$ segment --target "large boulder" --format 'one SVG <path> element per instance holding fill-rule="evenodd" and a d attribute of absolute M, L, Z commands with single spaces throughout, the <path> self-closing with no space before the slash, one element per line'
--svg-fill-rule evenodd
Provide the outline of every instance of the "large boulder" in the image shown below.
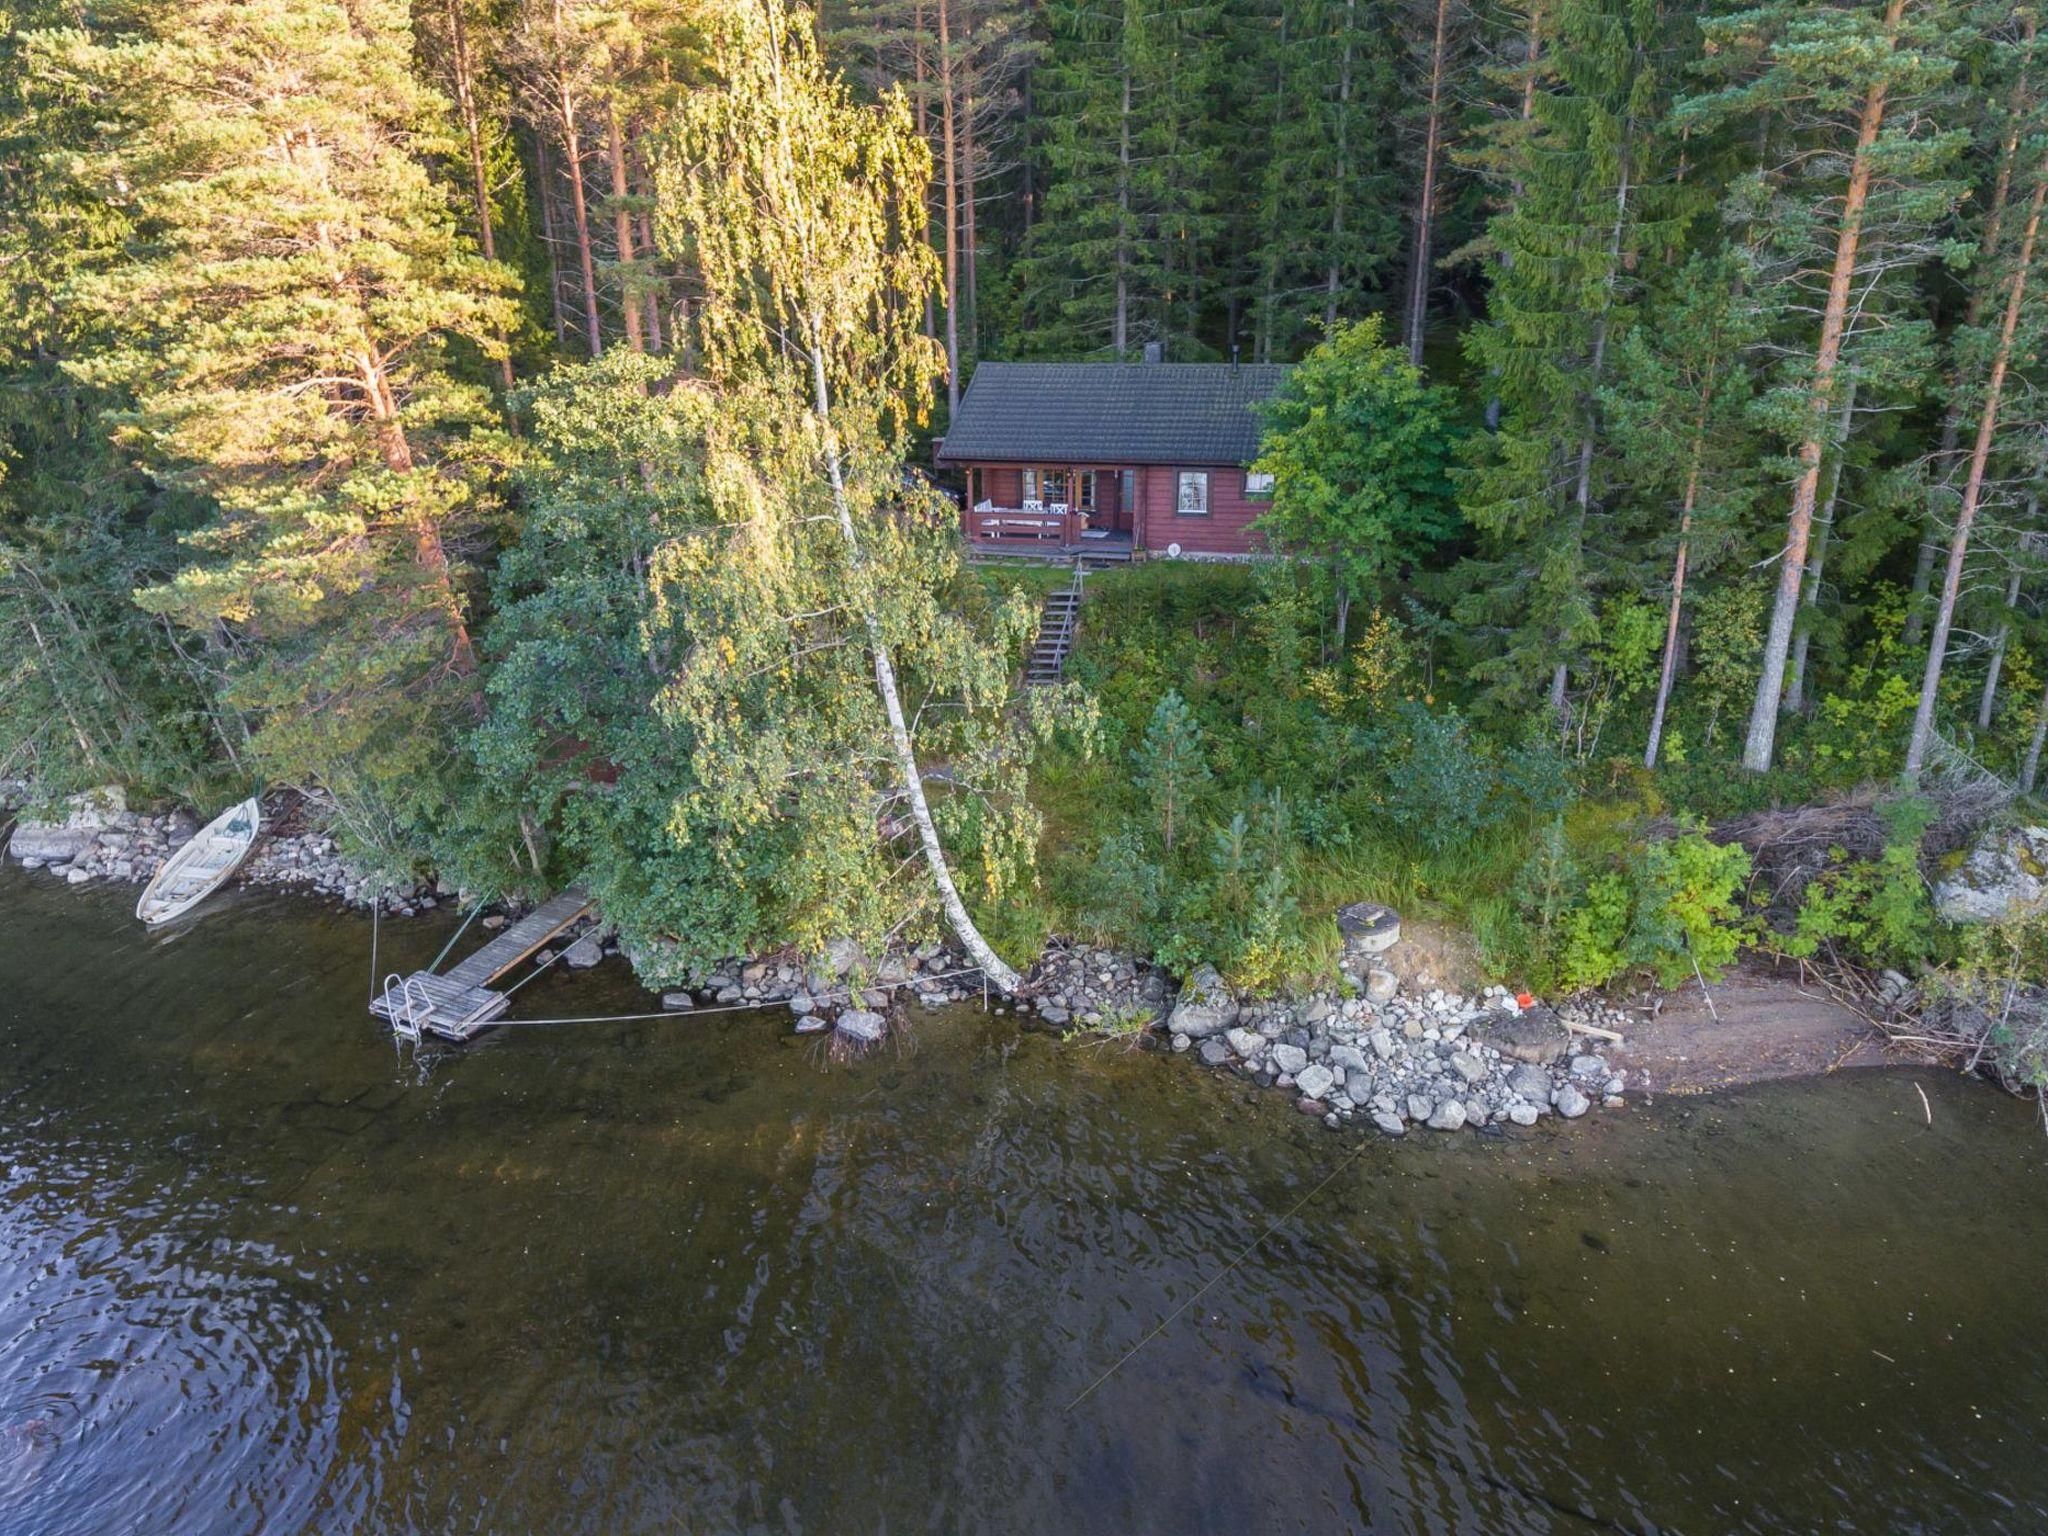
<path fill-rule="evenodd" d="M 1168 1026 L 1171 1033 L 1199 1039 L 1223 1033 L 1237 1022 L 1239 1006 L 1213 965 L 1204 965 L 1197 968 L 1187 979 L 1175 1004 Z"/>
<path fill-rule="evenodd" d="M 865 1010 L 844 1010 L 837 1017 L 833 1026 L 839 1034 L 861 1044 L 871 1044 L 882 1039 L 887 1029 L 887 1019 L 880 1014 Z"/>
<path fill-rule="evenodd" d="M 1571 1044 L 1571 1037 L 1555 1010 L 1543 1005 L 1535 1005 L 1515 1012 L 1494 1014 L 1478 1025 L 1482 1037 L 1509 1059 L 1540 1066 L 1547 1064 L 1562 1055 Z"/>
<path fill-rule="evenodd" d="M 2028 917 L 2048 908 L 2048 827 L 2026 826 L 1995 832 L 1982 841 L 1962 864 L 1936 882 L 1933 891 L 1936 909 L 1945 920 L 1960 923 L 1996 923 Z"/>
<path fill-rule="evenodd" d="M 45 864 L 65 864 L 94 848 L 102 833 L 129 824 L 124 793 L 119 786 L 110 785 L 70 796 L 64 803 L 64 817 L 55 820 L 21 819 L 9 844 L 9 853 L 18 860 L 37 860 Z"/>

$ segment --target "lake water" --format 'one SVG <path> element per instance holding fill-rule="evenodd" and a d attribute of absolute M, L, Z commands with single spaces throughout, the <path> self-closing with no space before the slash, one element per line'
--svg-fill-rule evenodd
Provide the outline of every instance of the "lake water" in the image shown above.
<path fill-rule="evenodd" d="M 238 896 L 166 943 L 132 923 L 129 890 L 67 891 L 9 870 L 0 886 L 0 1532 L 502 1532 L 2039 1532 L 2048 1526 L 2048 1151 L 2032 1108 L 1936 1071 L 1865 1073 L 1593 1116 L 1568 1128 L 1360 1143 L 1180 1062 L 1070 1045 L 969 1010 L 920 1021 L 907 1044 L 836 1066 L 774 1014 L 506 1030 L 463 1052 L 401 1053 L 367 1015 L 369 922 L 277 898 Z M 624 1011 L 645 997 L 610 967 L 522 991 L 526 1016 Z M 439 918 L 384 928 L 383 970 L 426 961 L 453 929 Z"/>

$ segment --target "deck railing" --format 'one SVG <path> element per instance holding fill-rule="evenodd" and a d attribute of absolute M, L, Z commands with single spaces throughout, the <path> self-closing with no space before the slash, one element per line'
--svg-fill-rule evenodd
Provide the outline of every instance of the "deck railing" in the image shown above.
<path fill-rule="evenodd" d="M 1085 512 L 1077 512 L 1067 503 L 1034 504 L 1016 508 L 999 507 L 985 500 L 969 513 L 969 532 L 973 538 L 988 540 L 1028 540 L 1051 541 L 1063 545 L 1075 544 L 1088 523 Z"/>

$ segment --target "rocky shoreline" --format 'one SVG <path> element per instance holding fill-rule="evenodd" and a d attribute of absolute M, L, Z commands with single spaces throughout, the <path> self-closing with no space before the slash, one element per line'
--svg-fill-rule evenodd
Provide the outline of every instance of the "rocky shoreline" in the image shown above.
<path fill-rule="evenodd" d="M 1383 957 L 1399 934 L 1398 918 L 1383 908 L 1358 908 L 1345 915 L 1348 954 L 1342 987 L 1277 999 L 1239 999 L 1211 967 L 1199 967 L 1176 992 L 1166 974 L 1122 952 L 1054 941 L 1029 971 L 1025 996 L 1009 1003 L 1061 1033 L 1138 1038 L 1280 1093 L 1333 1130 L 1368 1123 L 1384 1134 L 1533 1124 L 1547 1115 L 1569 1120 L 1624 1101 L 1629 1074 L 1589 1044 L 1585 1031 L 1615 1031 L 1627 1018 L 1597 1004 L 1528 1007 L 1498 986 L 1471 997 L 1416 979 L 1409 991 Z M 856 1047 L 879 1042 L 908 1003 L 932 1010 L 983 996 L 983 979 L 963 952 L 947 942 L 872 957 L 841 939 L 809 964 L 791 953 L 731 960 L 677 978 L 660 996 L 664 1010 L 786 1006 L 799 1034 L 833 1033 Z M 197 818 L 183 811 L 155 815 L 131 813 L 114 790 L 72 798 L 63 821 L 22 821 L 7 850 L 22 865 L 77 885 L 101 879 L 142 883 L 199 828 Z M 457 894 L 431 883 L 396 887 L 348 866 L 331 836 L 288 828 L 265 836 L 237 878 L 244 884 L 291 889 L 405 916 L 432 909 Z M 580 970 L 622 953 L 641 976 L 676 973 L 672 957 L 628 951 L 593 921 L 536 958 Z M 510 920 L 495 912 L 481 919 L 486 932 Z"/>

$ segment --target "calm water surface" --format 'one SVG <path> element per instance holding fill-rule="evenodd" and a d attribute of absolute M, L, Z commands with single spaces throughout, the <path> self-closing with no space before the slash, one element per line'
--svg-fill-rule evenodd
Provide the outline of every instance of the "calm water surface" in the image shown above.
<path fill-rule="evenodd" d="M 126 914 L 133 893 L 68 891 L 0 874 L 0 1530 L 7 1532 L 503 1532 L 2042 1531 L 2048 1524 L 2048 1148 L 2028 1107 L 1938 1073 L 1873 1073 L 1618 1113 L 1505 1141 L 1467 1135 L 1362 1147 L 1219 1080 L 1125 1053 L 1069 1047 L 971 1012 L 922 1022 L 910 1047 L 835 1068 L 773 1016 L 506 1031 L 464 1054 L 400 1055 L 365 1014 L 368 923 L 281 900 L 240 897 L 169 942 L 147 938 Z M 642 997 L 611 969 L 527 988 L 528 1016 L 624 1010 Z M 453 924 L 386 925 L 384 967 L 428 959 Z M 1224 1266 L 1305 1195 L 1308 1203 L 1233 1271 Z M 1186 1308 L 1076 1406 L 1074 1400 L 1181 1306 Z"/>

